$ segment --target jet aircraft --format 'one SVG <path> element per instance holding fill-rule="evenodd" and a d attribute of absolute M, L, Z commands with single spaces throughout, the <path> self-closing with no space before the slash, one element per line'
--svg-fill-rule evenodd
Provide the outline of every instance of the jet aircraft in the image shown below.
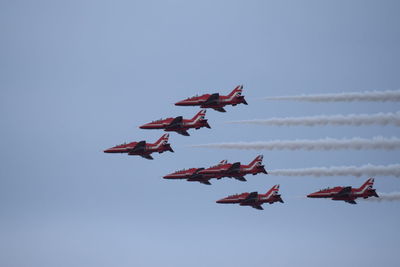
<path fill-rule="evenodd" d="M 168 142 L 169 136 L 168 132 L 159 139 L 153 144 L 151 143 L 146 143 L 146 141 L 134 142 L 122 144 L 108 149 L 104 150 L 105 153 L 126 153 L 129 155 L 138 155 L 143 157 L 147 159 L 154 159 L 150 154 L 154 152 L 162 153 L 166 151 L 174 152 L 169 143 Z"/>
<path fill-rule="evenodd" d="M 203 127 L 211 128 L 207 121 L 205 118 L 206 110 L 202 110 L 196 114 L 192 119 L 184 119 L 180 116 L 174 118 L 170 118 L 162 119 L 145 124 L 139 127 L 142 129 L 163 129 L 166 131 L 174 131 L 180 134 L 185 136 L 189 136 L 188 129 L 192 128 L 199 129 Z"/>
<path fill-rule="evenodd" d="M 357 204 L 354 199 L 361 198 L 367 199 L 366 198 L 374 196 L 375 197 L 379 197 L 375 189 L 371 188 L 373 187 L 374 179 L 370 178 L 359 188 L 353 188 L 350 186 L 343 187 L 339 186 L 336 187 L 323 189 L 317 192 L 307 195 L 307 197 L 312 198 L 330 198 L 333 200 L 341 200 L 351 204 Z"/>
<path fill-rule="evenodd" d="M 272 204 L 275 202 L 279 202 L 284 203 L 280 195 L 278 194 L 279 190 L 279 185 L 275 185 L 265 194 L 258 194 L 258 192 L 244 193 L 232 195 L 222 199 L 216 201 L 216 203 L 223 204 L 238 204 L 241 206 L 250 206 L 254 208 L 259 210 L 263 210 L 261 204 L 266 203 Z"/>
<path fill-rule="evenodd" d="M 259 173 L 263 173 L 267 174 L 267 172 L 262 164 L 263 156 L 259 154 L 249 165 L 243 165 L 239 162 L 222 164 L 198 171 L 198 174 L 202 175 L 206 175 L 214 177 L 218 179 L 225 177 L 234 178 L 240 181 L 246 181 L 244 175 L 251 174 L 255 175 Z"/>
<path fill-rule="evenodd" d="M 199 174 L 199 171 L 204 170 L 204 168 L 192 168 L 188 169 L 184 169 L 167 175 L 162 178 L 167 179 L 185 179 L 188 181 L 196 181 L 202 183 L 202 184 L 211 185 L 209 181 L 210 179 L 215 178 L 217 178 L 212 175 L 203 174 Z M 222 160 L 217 166 L 226 164 L 227 162 L 226 160 Z"/>
<path fill-rule="evenodd" d="M 246 101 L 242 95 L 243 85 L 239 85 L 231 93 L 225 96 L 218 93 L 210 94 L 204 94 L 200 96 L 194 96 L 178 102 L 174 105 L 181 106 L 199 106 L 202 108 L 211 108 L 220 112 L 227 112 L 223 107 L 229 105 L 235 106 L 241 103 L 247 105 Z"/>

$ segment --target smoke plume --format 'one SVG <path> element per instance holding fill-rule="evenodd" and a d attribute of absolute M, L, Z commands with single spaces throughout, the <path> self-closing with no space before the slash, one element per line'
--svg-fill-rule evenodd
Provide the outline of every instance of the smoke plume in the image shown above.
<path fill-rule="evenodd" d="M 377 91 L 355 92 L 344 93 L 324 94 L 298 95 L 290 96 L 286 96 L 268 97 L 264 100 L 292 100 L 296 101 L 319 102 L 332 102 L 347 101 L 345 102 L 354 101 L 371 101 L 380 102 L 391 101 L 396 102 L 400 101 L 400 90 L 389 90 L 385 91 Z"/>
<path fill-rule="evenodd" d="M 314 140 L 274 140 L 270 141 L 248 142 L 218 143 L 192 145 L 192 147 L 201 147 L 209 148 L 230 149 L 255 150 L 343 150 L 347 149 L 364 150 L 392 150 L 400 148 L 400 139 L 395 137 L 389 138 L 379 137 L 375 137 L 371 139 L 358 138 L 344 139 L 337 139 L 329 138 Z"/>
<path fill-rule="evenodd" d="M 264 119 L 246 120 L 227 122 L 234 124 L 251 124 L 273 126 L 307 126 L 328 125 L 332 125 L 336 126 L 341 125 L 350 125 L 354 126 L 367 125 L 386 125 L 390 124 L 400 126 L 400 111 L 395 113 L 387 113 L 365 114 L 338 115 L 328 116 L 322 115 L 318 116 L 298 117 L 292 117 L 276 118 Z"/>
<path fill-rule="evenodd" d="M 353 176 L 357 177 L 366 176 L 372 177 L 377 176 L 391 176 L 400 177 L 400 164 L 395 164 L 383 166 L 384 165 L 374 165 L 369 164 L 361 166 L 343 166 L 321 167 L 306 168 L 296 169 L 284 169 L 268 170 L 269 174 L 277 176 L 312 176 L 316 177 L 335 176 Z"/>
<path fill-rule="evenodd" d="M 366 199 L 362 199 L 362 200 L 375 202 L 392 201 L 400 201 L 400 192 L 396 192 L 386 193 L 378 192 L 376 193 L 380 196 L 378 197 L 380 198 L 372 197 Z"/>

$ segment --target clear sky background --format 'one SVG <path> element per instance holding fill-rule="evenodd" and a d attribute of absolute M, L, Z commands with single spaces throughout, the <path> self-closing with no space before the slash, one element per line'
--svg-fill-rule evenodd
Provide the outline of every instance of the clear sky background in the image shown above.
<path fill-rule="evenodd" d="M 2 1 L 0 6 L 0 266 L 14 267 L 127 266 L 243 266 L 250 265 L 293 266 L 399 266 L 400 206 L 398 202 L 377 203 L 360 201 L 358 205 L 319 199 L 305 199 L 305 195 L 327 186 L 342 185 L 360 186 L 368 177 L 274 177 L 270 175 L 249 176 L 246 183 L 228 179 L 211 181 L 214 185 L 164 180 L 162 176 L 182 168 L 211 166 L 223 159 L 246 163 L 262 153 L 267 169 L 344 165 L 385 164 L 399 163 L 400 151 L 258 151 L 222 150 L 188 147 L 193 144 L 242 141 L 265 141 L 279 139 L 306 139 L 386 136 L 400 136 L 400 128 L 392 126 L 334 127 L 273 127 L 225 124 L 225 121 L 275 117 L 387 112 L 399 111 L 399 103 L 322 103 L 268 102 L 260 99 L 267 96 L 400 89 L 400 1 L 59 1 Z M 139 157 L 103 154 L 104 149 L 126 141 L 157 140 L 163 131 L 138 129 L 139 125 L 161 117 L 176 116 L 192 117 L 199 109 L 194 107 L 175 107 L 173 103 L 189 96 L 202 93 L 227 93 L 239 84 L 243 84 L 248 106 L 227 107 L 227 114 L 208 110 L 207 115 L 212 129 L 191 130 L 190 138 L 171 133 L 170 141 L 176 153 L 155 154 L 153 162 Z M 264 192 L 275 184 L 280 184 L 284 204 L 264 205 L 264 211 L 233 205 L 219 205 L 214 201 L 230 194 L 251 191 Z M 376 177 L 375 187 L 381 192 L 400 191 L 400 179 L 392 177 Z"/>

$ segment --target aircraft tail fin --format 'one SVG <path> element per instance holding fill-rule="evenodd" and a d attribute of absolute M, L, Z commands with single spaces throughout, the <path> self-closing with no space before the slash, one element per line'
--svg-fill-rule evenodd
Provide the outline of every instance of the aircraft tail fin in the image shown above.
<path fill-rule="evenodd" d="M 239 86 L 235 87 L 236 88 L 232 90 L 228 96 L 230 98 L 236 96 L 240 96 L 242 94 L 243 86 L 244 85 L 237 85 Z"/>
<path fill-rule="evenodd" d="M 362 192 L 364 192 L 369 189 L 372 189 L 374 182 L 374 178 L 370 178 L 358 189 Z"/>
<path fill-rule="evenodd" d="M 156 141 L 155 146 L 158 147 L 162 145 L 166 145 L 168 142 L 169 138 L 169 134 L 167 133 L 163 135 Z"/>
<path fill-rule="evenodd" d="M 254 168 L 262 165 L 263 155 L 258 155 L 248 166 L 252 169 Z"/>
<path fill-rule="evenodd" d="M 275 185 L 266 193 L 267 197 L 272 197 L 270 196 L 278 195 L 279 191 L 279 189 L 280 185 Z"/>
<path fill-rule="evenodd" d="M 192 119 L 193 122 L 198 122 L 196 121 L 201 120 L 205 119 L 206 110 L 204 109 L 203 109 L 199 111 Z"/>

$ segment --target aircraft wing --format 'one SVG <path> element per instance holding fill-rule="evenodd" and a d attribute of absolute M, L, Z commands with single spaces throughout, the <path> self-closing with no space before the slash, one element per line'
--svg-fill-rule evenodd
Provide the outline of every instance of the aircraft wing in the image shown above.
<path fill-rule="evenodd" d="M 183 117 L 181 116 L 177 116 L 179 117 L 174 118 L 168 126 L 166 127 L 167 129 L 170 128 L 180 127 L 182 123 L 183 119 Z"/>
<path fill-rule="evenodd" d="M 217 105 L 219 101 L 219 93 L 215 93 L 211 95 L 210 95 L 207 100 L 202 104 L 204 105 Z"/>
<path fill-rule="evenodd" d="M 226 112 L 226 111 L 223 107 L 219 107 L 217 108 L 212 108 L 215 110 L 221 112 Z"/>
<path fill-rule="evenodd" d="M 145 151 L 146 141 L 141 141 L 137 143 L 135 147 L 134 147 L 128 152 L 131 153 L 140 153 Z"/>
<path fill-rule="evenodd" d="M 351 192 L 351 188 L 352 189 L 349 185 L 348 187 L 345 187 L 335 195 L 333 196 L 336 197 L 349 197 Z"/>
<path fill-rule="evenodd" d="M 151 160 L 153 160 L 153 157 L 149 154 L 143 154 L 139 156 L 143 156 L 141 157 Z"/>
<path fill-rule="evenodd" d="M 256 202 L 256 201 L 258 198 L 258 193 L 256 192 L 252 192 L 241 202 L 244 203 L 251 203 Z"/>
<path fill-rule="evenodd" d="M 344 201 L 351 204 L 357 204 L 357 201 L 356 203 L 354 199 L 349 199 Z"/>
<path fill-rule="evenodd" d="M 202 175 L 197 173 L 200 171 L 205 169 L 203 168 L 199 168 L 191 175 L 190 179 L 198 179 L 202 178 Z"/>
<path fill-rule="evenodd" d="M 248 181 L 242 176 L 235 176 L 237 177 L 233 177 L 236 179 L 243 182 Z"/>
<path fill-rule="evenodd" d="M 211 185 L 211 182 L 210 184 L 209 179 L 205 178 L 200 174 L 197 173 L 205 168 L 198 168 L 195 173 L 194 173 L 186 180 L 191 181 L 197 181 L 203 184 L 210 185 Z"/>
<path fill-rule="evenodd" d="M 175 132 L 178 132 L 176 133 L 186 136 L 190 136 L 190 134 L 185 130 L 179 130 Z"/>
<path fill-rule="evenodd" d="M 252 207 L 258 210 L 263 210 L 262 206 L 260 205 L 253 205 Z"/>
<path fill-rule="evenodd" d="M 240 170 L 240 164 L 241 166 L 240 162 L 236 162 L 232 164 L 227 171 L 229 173 L 238 173 Z"/>

